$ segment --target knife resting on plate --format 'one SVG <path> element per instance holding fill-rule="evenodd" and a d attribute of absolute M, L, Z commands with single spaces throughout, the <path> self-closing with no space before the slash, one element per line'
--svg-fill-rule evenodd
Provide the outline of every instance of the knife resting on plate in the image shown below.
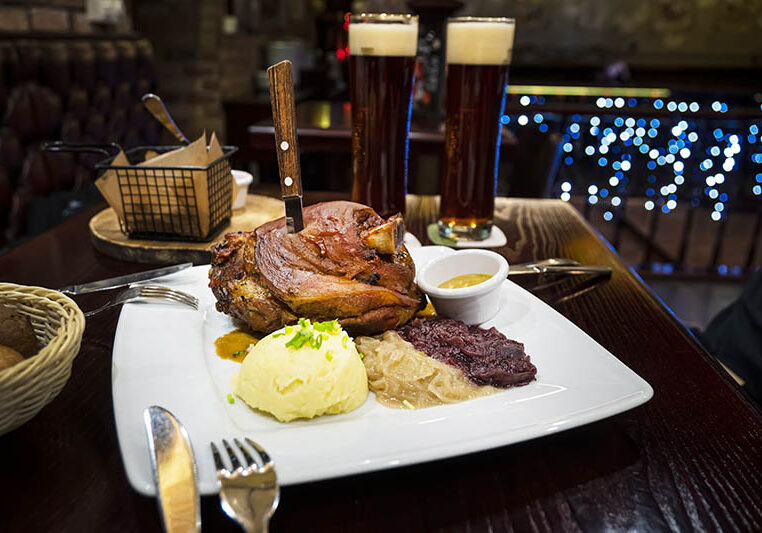
<path fill-rule="evenodd" d="M 83 284 L 66 286 L 57 290 L 60 292 L 70 296 L 117 288 L 129 285 L 137 282 L 151 280 L 184 270 L 191 267 L 192 263 L 189 262 L 132 274 L 107 279 Z"/>
<path fill-rule="evenodd" d="M 167 533 L 192 532 L 200 531 L 201 526 L 200 507 L 200 497 L 197 482 L 197 469 L 190 441 L 186 430 L 173 414 L 161 407 L 154 405 L 145 409 L 143 415 L 157 498 L 164 528 Z"/>

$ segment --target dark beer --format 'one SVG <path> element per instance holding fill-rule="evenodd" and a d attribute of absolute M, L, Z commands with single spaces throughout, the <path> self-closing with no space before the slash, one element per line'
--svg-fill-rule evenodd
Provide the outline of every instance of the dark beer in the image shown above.
<path fill-rule="evenodd" d="M 496 191 L 501 127 L 500 118 L 503 112 L 513 38 L 513 23 L 507 24 L 505 18 L 495 22 L 487 22 L 478 18 L 476 23 L 469 20 L 448 23 L 446 106 L 445 161 L 442 178 L 439 228 L 442 235 L 448 237 L 458 237 L 481 240 L 488 237 L 491 229 Z"/>
<path fill-rule="evenodd" d="M 404 214 L 407 177 L 408 138 L 417 40 L 417 17 L 403 16 L 385 16 L 380 23 L 367 22 L 369 15 L 362 15 L 362 20 L 355 23 L 356 17 L 350 19 L 349 33 L 350 59 L 350 91 L 352 107 L 353 201 L 368 205 L 385 218 L 399 212 Z M 388 22 L 398 18 L 402 23 Z"/>

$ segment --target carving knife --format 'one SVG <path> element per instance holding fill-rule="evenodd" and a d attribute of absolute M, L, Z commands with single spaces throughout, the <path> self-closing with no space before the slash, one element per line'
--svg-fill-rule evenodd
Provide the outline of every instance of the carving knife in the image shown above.
<path fill-rule="evenodd" d="M 276 149 L 282 194 L 285 205 L 287 232 L 294 233 L 301 231 L 304 227 L 302 209 L 302 188 L 296 128 L 296 120 L 292 71 L 291 61 L 283 61 L 268 68 L 268 73 L 274 128 Z"/>
<path fill-rule="evenodd" d="M 156 279 L 191 267 L 192 263 L 189 262 L 180 264 L 127 275 L 116 277 L 84 284 L 67 286 L 59 289 L 59 292 L 69 295 L 76 295 L 122 287 L 138 282 Z"/>
<path fill-rule="evenodd" d="M 166 409 L 154 405 L 145 409 L 143 415 L 157 498 L 164 528 L 167 533 L 198 532 L 201 526 L 199 490 L 197 484 L 197 470 L 192 449 L 188 435 L 182 424 Z"/>

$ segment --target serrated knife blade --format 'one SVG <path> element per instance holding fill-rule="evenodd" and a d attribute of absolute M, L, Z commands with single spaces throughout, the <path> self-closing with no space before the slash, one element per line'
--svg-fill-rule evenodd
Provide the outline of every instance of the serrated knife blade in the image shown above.
<path fill-rule="evenodd" d="M 162 407 L 154 405 L 145 409 L 143 415 L 157 498 L 164 529 L 168 533 L 197 532 L 201 529 L 200 498 L 197 482 L 197 470 L 189 437 L 184 427 L 172 413 Z"/>
<path fill-rule="evenodd" d="M 133 283 L 155 279 L 190 268 L 193 264 L 189 262 L 170 266 L 116 277 L 78 285 L 72 285 L 58 289 L 60 292 L 70 296 L 122 287 Z"/>

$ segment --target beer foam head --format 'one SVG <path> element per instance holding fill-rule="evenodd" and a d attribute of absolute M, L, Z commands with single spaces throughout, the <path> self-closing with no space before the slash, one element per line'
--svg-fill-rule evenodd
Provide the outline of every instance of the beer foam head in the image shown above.
<path fill-rule="evenodd" d="M 393 22 L 367 23 L 354 23 L 350 21 L 349 28 L 349 55 L 379 56 L 415 56 L 417 51 L 418 29 L 417 16 L 408 22 L 398 23 Z"/>
<path fill-rule="evenodd" d="M 448 22 L 447 29 L 446 62 L 456 64 L 489 65 L 499 65 L 510 64 L 512 55 L 515 26 L 513 19 L 502 19 L 494 21 L 477 20 L 453 21 Z"/>

